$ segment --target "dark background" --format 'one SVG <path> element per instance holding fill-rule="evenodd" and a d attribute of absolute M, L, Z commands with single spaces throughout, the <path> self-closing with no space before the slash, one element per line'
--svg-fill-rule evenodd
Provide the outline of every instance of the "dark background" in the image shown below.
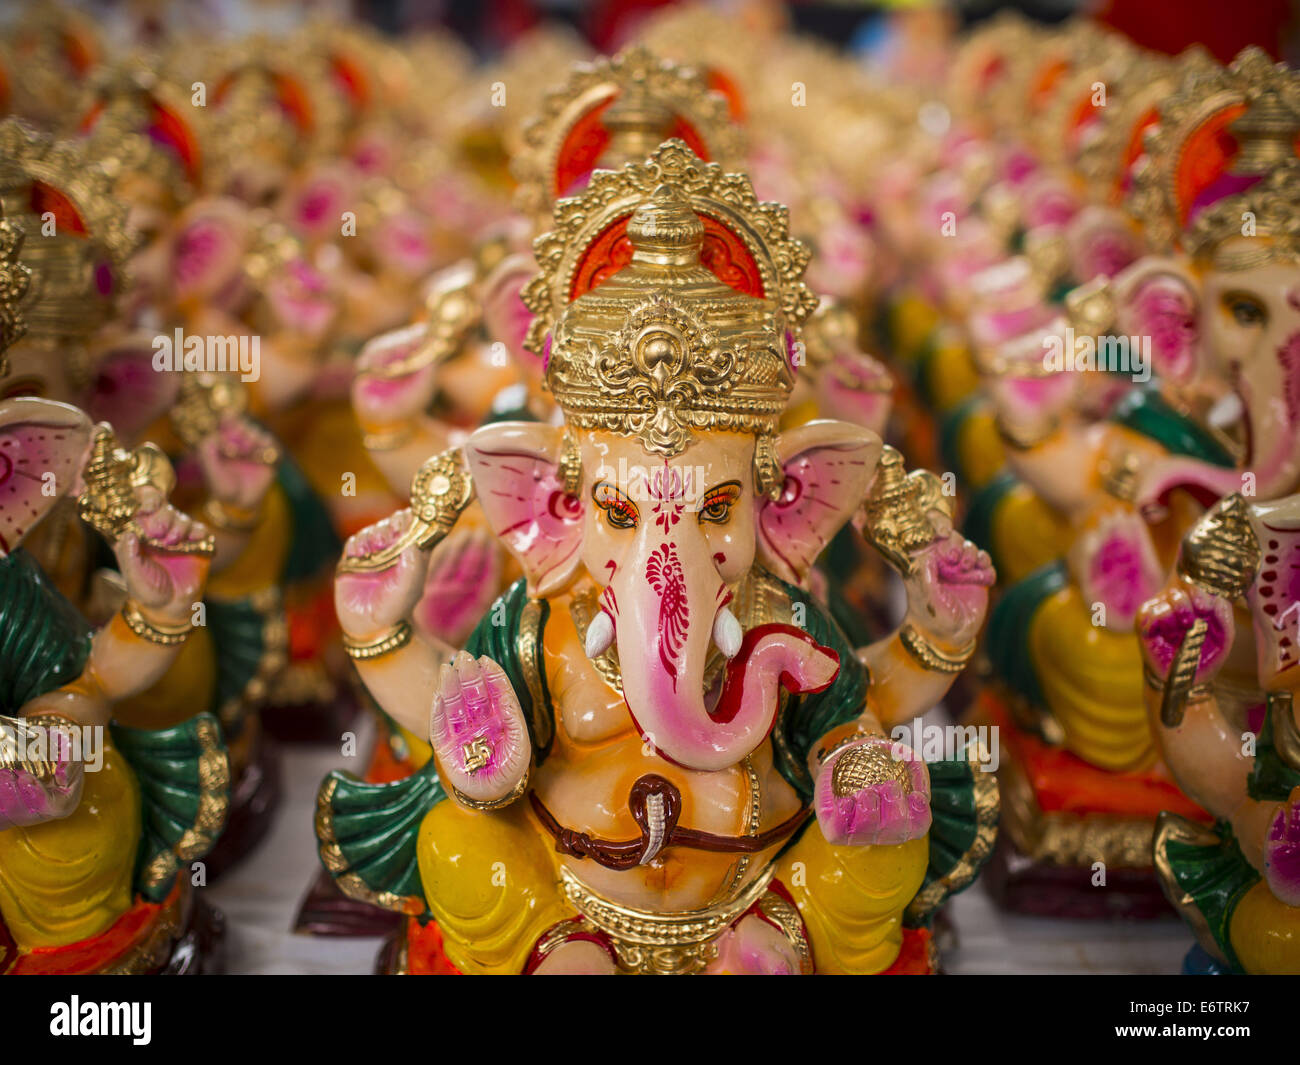
<path fill-rule="evenodd" d="M 1003 9 L 1012 8 L 1045 23 L 1058 22 L 1077 12 L 1088 11 L 1147 48 L 1174 54 L 1194 43 L 1201 43 L 1223 62 L 1231 59 L 1244 45 L 1255 44 L 1294 65 L 1300 57 L 1300 7 L 1296 0 L 1093 0 L 1021 0 L 1012 4 L 991 0 L 952 0 L 948 5 L 964 24 L 973 24 Z M 597 46 L 607 48 L 627 35 L 627 28 L 649 11 L 672 4 L 673 0 L 354 0 L 356 15 L 392 32 L 408 26 L 439 24 L 451 27 L 483 52 L 493 53 L 530 26 L 544 19 L 565 21 L 577 27 Z M 836 3 L 792 0 L 786 4 L 795 27 L 843 43 L 870 34 L 870 24 L 889 6 L 853 0 Z"/>

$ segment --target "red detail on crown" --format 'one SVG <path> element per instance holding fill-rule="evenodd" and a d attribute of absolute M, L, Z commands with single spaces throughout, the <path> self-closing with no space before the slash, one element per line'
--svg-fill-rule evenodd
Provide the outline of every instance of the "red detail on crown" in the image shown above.
<path fill-rule="evenodd" d="M 701 260 L 702 264 L 724 283 L 744 294 L 757 298 L 764 298 L 765 294 L 761 273 L 755 260 L 743 242 L 730 230 L 709 216 L 700 216 L 705 229 Z M 569 296 L 571 302 L 600 285 L 631 262 L 632 246 L 625 232 L 630 214 L 612 221 L 589 245 L 575 272 Z"/>
<path fill-rule="evenodd" d="M 728 74 L 717 68 L 709 68 L 706 73 L 706 81 L 710 90 L 717 92 L 726 99 L 730 116 L 735 123 L 743 124 L 746 119 L 747 111 L 743 95 L 738 84 Z"/>
<path fill-rule="evenodd" d="M 1186 225 L 1201 195 L 1222 175 L 1239 150 L 1236 139 L 1227 129 L 1230 123 L 1246 111 L 1246 104 L 1238 103 L 1222 109 L 1204 121 L 1186 140 L 1178 161 L 1174 184 L 1179 224 Z"/>
<path fill-rule="evenodd" d="M 149 133 L 151 139 L 171 149 L 181 162 L 187 178 L 192 184 L 197 181 L 200 164 L 200 148 L 191 128 L 180 118 L 154 101 L 152 109 Z"/>
<path fill-rule="evenodd" d="M 33 181 L 30 190 L 29 202 L 32 212 L 39 217 L 49 212 L 54 215 L 56 232 L 69 232 L 82 236 L 88 236 L 88 230 L 83 219 L 70 199 L 63 193 L 51 186 L 39 181 Z"/>
<path fill-rule="evenodd" d="M 330 63 L 333 74 L 357 110 L 362 110 L 369 106 L 371 99 L 370 85 L 364 70 L 359 64 L 344 56 L 336 55 L 331 58 Z"/>
<path fill-rule="evenodd" d="M 603 115 L 617 97 L 615 93 L 594 106 L 578 118 L 570 128 L 558 153 L 554 178 L 553 195 L 559 197 L 570 195 L 588 179 L 599 164 L 612 138 L 603 123 Z M 680 116 L 676 116 L 668 137 L 682 139 L 700 159 L 706 162 L 710 161 L 707 147 L 697 131 Z"/>

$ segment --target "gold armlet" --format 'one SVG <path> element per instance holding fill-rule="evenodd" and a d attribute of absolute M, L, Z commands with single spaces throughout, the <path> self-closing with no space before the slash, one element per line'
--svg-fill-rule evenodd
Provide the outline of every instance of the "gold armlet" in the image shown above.
<path fill-rule="evenodd" d="M 912 624 L 908 623 L 904 625 L 900 631 L 900 639 L 904 647 L 915 660 L 926 670 L 948 674 L 955 674 L 961 672 L 975 652 L 976 643 L 973 639 L 967 646 L 954 653 L 942 651 L 931 642 Z"/>
<path fill-rule="evenodd" d="M 381 635 L 368 641 L 358 641 L 344 634 L 343 645 L 347 655 L 356 660 L 369 660 L 381 657 L 405 646 L 410 642 L 413 632 L 410 622 L 402 621 Z"/>
<path fill-rule="evenodd" d="M 516 786 L 506 796 L 493 800 L 477 800 L 467 796 L 453 785 L 450 786 L 455 799 L 468 808 L 479 811 L 490 811 L 500 809 L 510 805 L 520 798 L 526 792 L 531 772 L 526 772 Z"/>
<path fill-rule="evenodd" d="M 193 624 L 189 622 L 173 626 L 160 626 L 148 620 L 134 601 L 129 599 L 123 604 L 121 615 L 132 632 L 139 637 L 161 646 L 175 646 L 184 642 L 193 630 Z"/>
<path fill-rule="evenodd" d="M 214 528 L 229 532 L 249 532 L 256 528 L 260 520 L 260 510 L 248 510 L 228 505 L 214 498 L 207 501 L 204 505 L 201 512 L 204 521 Z"/>
<path fill-rule="evenodd" d="M 369 556 L 344 556 L 337 565 L 337 573 L 372 573 L 390 568 L 405 550 L 415 544 L 425 551 L 431 549 L 447 535 L 474 496 L 473 484 L 460 449 L 452 448 L 430 458 L 419 468 L 412 480 L 409 500 L 413 516 L 407 530 L 393 543 Z"/>

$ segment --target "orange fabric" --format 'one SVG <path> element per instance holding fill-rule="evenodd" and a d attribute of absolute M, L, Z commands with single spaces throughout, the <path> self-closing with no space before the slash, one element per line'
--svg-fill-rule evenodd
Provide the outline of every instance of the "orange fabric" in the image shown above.
<path fill-rule="evenodd" d="M 1209 815 L 1185 796 L 1173 781 L 1160 775 L 1159 766 L 1141 771 L 1111 772 L 1094 767 L 1068 751 L 1045 743 L 1037 737 L 1017 729 L 1003 700 L 992 691 L 984 690 L 977 704 L 975 717 L 997 727 L 1003 760 L 1015 759 L 1026 772 L 1040 809 L 1046 813 L 1057 812 L 1078 815 L 1098 814 L 1153 819 L 1164 809 L 1198 821 L 1210 822 Z"/>
<path fill-rule="evenodd" d="M 904 929 L 901 948 L 898 956 L 893 965 L 879 975 L 935 975 L 935 971 L 930 965 L 928 946 L 932 938 L 932 933 L 927 929 Z"/>
<path fill-rule="evenodd" d="M 435 920 L 421 926 L 416 918 L 409 918 L 407 929 L 407 970 L 410 975 L 463 975 L 444 956 L 442 934 Z"/>
<path fill-rule="evenodd" d="M 7 974 L 15 975 L 65 974 L 70 975 L 94 973 L 125 954 L 144 940 L 152 931 L 159 914 L 166 908 L 176 904 L 181 888 L 179 878 L 167 899 L 161 905 L 140 899 L 110 927 L 95 937 L 62 947 L 39 948 L 19 956 Z"/>

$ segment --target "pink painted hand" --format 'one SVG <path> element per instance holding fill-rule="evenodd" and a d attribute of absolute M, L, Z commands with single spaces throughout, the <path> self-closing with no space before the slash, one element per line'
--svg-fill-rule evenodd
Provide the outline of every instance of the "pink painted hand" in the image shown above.
<path fill-rule="evenodd" d="M 485 655 L 477 659 L 461 650 L 452 663 L 443 666 L 433 704 L 429 734 L 444 781 L 474 804 L 497 803 L 512 796 L 523 782 L 531 762 L 531 743 L 517 696 L 500 665 Z"/>
<path fill-rule="evenodd" d="M 245 416 L 229 417 L 201 442 L 198 449 L 198 458 L 206 484 L 212 496 L 222 503 L 250 511 L 259 509 L 274 478 L 279 455 L 274 439 Z"/>
<path fill-rule="evenodd" d="M 209 536 L 209 529 L 165 502 L 150 511 L 137 513 L 136 520 L 140 533 L 128 532 L 117 541 L 114 552 L 130 597 L 151 621 L 168 624 L 183 624 L 192 620 L 193 608 L 202 598 L 211 561 L 211 552 L 193 551 L 194 547 Z"/>
<path fill-rule="evenodd" d="M 799 975 L 802 969 L 800 958 L 787 937 L 772 925 L 758 916 L 751 914 L 741 919 L 717 939 L 718 955 L 705 971 L 710 975 Z"/>
<path fill-rule="evenodd" d="M 927 636 L 943 644 L 962 648 L 975 638 L 983 622 L 987 610 L 989 590 L 995 581 L 995 574 L 989 555 L 955 531 L 950 531 L 919 552 L 914 572 L 905 579 L 909 620 Z"/>
<path fill-rule="evenodd" d="M 366 344 L 357 360 L 357 372 L 352 388 L 353 407 L 363 425 L 387 425 L 410 420 L 426 410 L 433 397 L 437 384 L 437 370 L 433 360 L 416 360 L 417 355 L 429 341 L 429 327 L 425 322 L 383 334 Z"/>
<path fill-rule="evenodd" d="M 75 810 L 80 801 L 84 779 L 84 764 L 72 758 L 71 738 L 61 729 L 29 724 L 21 719 L 0 717 L 0 739 L 6 746 L 0 757 L 0 831 L 16 827 L 26 827 L 65 817 Z M 30 755 L 33 743 L 39 741 L 46 769 L 38 775 L 23 763 L 23 755 Z M 8 757 L 11 749 L 17 757 Z M 37 729 L 45 734 L 38 737 Z"/>
<path fill-rule="evenodd" d="M 1137 613 L 1136 626 L 1146 662 L 1160 680 L 1167 678 L 1177 653 L 1189 631 L 1197 621 L 1205 620 L 1206 632 L 1194 681 L 1203 681 L 1218 671 L 1232 646 L 1235 635 L 1235 625 L 1232 606 L 1228 601 L 1180 578 L 1175 578 L 1160 594 L 1144 603 Z"/>
<path fill-rule="evenodd" d="M 900 844 L 924 836 L 931 824 L 929 775 L 924 763 L 907 750 L 882 737 L 874 737 L 842 749 L 823 766 L 814 786 L 814 809 L 826 841 L 834 845 L 866 846 Z"/>
<path fill-rule="evenodd" d="M 1292 791 L 1289 799 L 1276 814 L 1266 838 L 1264 850 L 1264 872 L 1269 888 L 1278 899 L 1289 906 L 1300 907 L 1300 787 Z"/>
<path fill-rule="evenodd" d="M 411 616 L 423 592 L 431 553 L 413 544 L 404 550 L 389 568 L 373 572 L 349 572 L 340 574 L 335 583 L 335 608 L 343 632 L 354 639 L 368 640 L 388 630 Z M 386 549 L 402 537 L 413 519 L 410 508 L 401 510 L 353 535 L 344 545 L 344 556 L 348 558 L 366 558 Z"/>
<path fill-rule="evenodd" d="M 493 537 L 484 529 L 455 529 L 433 550 L 423 594 L 416 615 L 422 627 L 452 647 L 461 646 L 499 593 L 502 565 L 502 553 Z"/>

